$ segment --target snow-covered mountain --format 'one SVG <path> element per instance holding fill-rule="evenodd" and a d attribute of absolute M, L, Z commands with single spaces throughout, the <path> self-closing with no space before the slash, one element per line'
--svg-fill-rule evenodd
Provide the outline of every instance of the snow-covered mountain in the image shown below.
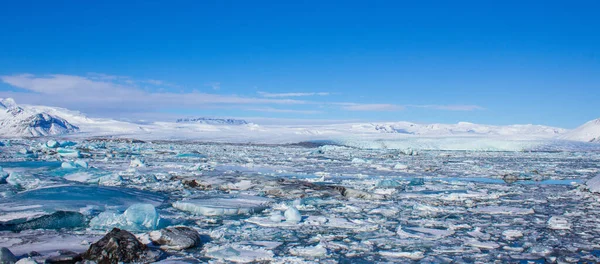
<path fill-rule="evenodd" d="M 219 125 L 244 125 L 248 124 L 248 122 L 244 120 L 236 119 L 231 119 L 211 118 L 202 117 L 198 118 L 189 118 L 177 119 L 176 123 L 196 123 L 200 124 Z"/>
<path fill-rule="evenodd" d="M 561 144 L 578 148 L 587 143 L 580 143 L 574 141 L 593 142 L 600 142 L 600 119 L 588 122 L 581 127 L 571 131 L 560 128 L 537 125 L 519 125 L 497 126 L 460 122 L 456 124 L 423 124 L 407 122 L 390 122 L 356 123 L 321 125 L 259 125 L 235 119 L 201 118 L 181 119 L 176 122 L 153 122 L 140 124 L 105 118 L 91 118 L 79 112 L 57 107 L 26 105 L 18 105 L 11 99 L 1 99 L 0 104 L 0 137 L 18 137 L 67 135 L 71 137 L 118 137 L 148 140 L 198 140 L 218 142 L 261 143 L 291 143 L 314 140 L 325 140 L 347 144 L 374 147 L 391 147 L 404 148 L 468 150 L 472 149 L 493 150 L 515 150 L 532 149 L 536 146 L 551 144 Z"/>
<path fill-rule="evenodd" d="M 576 141 L 593 142 L 600 143 L 600 118 L 598 119 L 592 120 L 575 129 L 570 131 L 560 138 L 564 139 Z"/>
<path fill-rule="evenodd" d="M 538 125 L 515 125 L 501 126 L 474 124 L 467 122 L 460 122 L 456 124 L 420 124 L 408 122 L 391 122 L 387 123 L 365 123 L 352 125 L 352 129 L 356 131 L 377 131 L 381 133 L 400 134 L 427 136 L 511 136 L 532 137 L 551 138 L 563 134 L 569 130 L 560 128 Z"/>
<path fill-rule="evenodd" d="M 58 135 L 76 132 L 79 128 L 61 117 L 47 113 L 42 111 L 38 111 L 17 105 L 13 99 L 9 98 L 5 99 L 0 99 L 0 136 L 9 137 L 32 137 Z"/>

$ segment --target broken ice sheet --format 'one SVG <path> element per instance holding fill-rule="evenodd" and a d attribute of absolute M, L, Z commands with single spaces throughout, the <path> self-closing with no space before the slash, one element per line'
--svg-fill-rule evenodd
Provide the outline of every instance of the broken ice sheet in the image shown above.
<path fill-rule="evenodd" d="M 68 158 L 41 148 L 48 140 L 42 142 L 14 141 L 15 146 L 3 147 L 2 156 L 11 161 L 0 164 L 7 173 L 17 172 L 39 183 L 30 190 L 0 183 L 0 190 L 7 195 L 0 200 L 0 218 L 3 223 L 26 223 L 32 227 L 44 221 L 30 222 L 58 212 L 73 212 L 85 216 L 85 226 L 57 229 L 27 229 L 15 234 L 4 230 L 0 235 L 0 246 L 7 246 L 22 255 L 27 253 L 26 244 L 52 255 L 60 248 L 80 252 L 112 225 L 125 226 L 124 212 L 134 204 L 151 204 L 167 224 L 187 225 L 202 234 L 204 246 L 188 251 L 171 250 L 163 261 L 194 260 L 221 262 L 270 261 L 274 263 L 335 262 L 340 260 L 363 263 L 420 261 L 427 262 L 516 262 L 556 257 L 557 261 L 596 261 L 600 231 L 596 227 L 600 222 L 600 199 L 581 185 L 600 171 L 600 155 L 596 153 L 528 152 L 418 151 L 417 155 L 409 155 L 399 150 L 353 148 L 341 146 L 305 147 L 290 145 L 221 144 L 186 142 L 137 142 L 113 140 L 79 142 L 66 148 L 79 151 L 81 158 Z M 84 159 L 89 165 L 67 169 L 60 168 L 62 163 Z M 90 220 L 101 215 L 108 217 L 100 229 L 90 227 Z M 154 214 L 144 214 L 152 217 L 133 217 L 136 223 L 154 223 Z M 64 248 L 50 244 L 58 236 L 64 237 Z M 142 237 L 153 228 L 140 228 L 136 235 Z M 30 150 L 29 158 L 18 153 L 22 148 Z M 514 175 L 515 182 L 505 181 L 505 175 Z M 64 219 L 79 219 L 77 214 Z"/>

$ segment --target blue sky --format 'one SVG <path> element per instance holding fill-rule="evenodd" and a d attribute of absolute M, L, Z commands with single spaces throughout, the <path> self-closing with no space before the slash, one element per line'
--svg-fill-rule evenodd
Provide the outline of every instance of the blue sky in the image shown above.
<path fill-rule="evenodd" d="M 20 103 L 43 104 L 80 110 L 92 116 L 137 119 L 171 119 L 184 116 L 215 116 L 238 117 L 275 122 L 294 123 L 296 119 L 340 121 L 401 121 L 451 123 L 462 121 L 490 124 L 541 124 L 571 128 L 600 116 L 600 21 L 598 1 L 95 1 L 6 1 L 0 9 L 0 97 L 13 97 Z"/>

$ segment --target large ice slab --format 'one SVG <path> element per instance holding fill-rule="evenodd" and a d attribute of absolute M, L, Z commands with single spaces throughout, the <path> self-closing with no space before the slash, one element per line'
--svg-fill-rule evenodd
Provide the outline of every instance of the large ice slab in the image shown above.
<path fill-rule="evenodd" d="M 87 213 L 95 211 L 103 211 L 108 208 L 116 210 L 124 210 L 133 204 L 146 203 L 157 206 L 164 202 L 164 197 L 153 193 L 127 188 L 101 187 L 95 186 L 72 185 L 74 186 L 61 186 L 37 189 L 20 193 L 12 197 L 6 199 L 0 200 L 0 220 L 4 223 L 24 222 L 60 211 L 79 212 Z"/>
<path fill-rule="evenodd" d="M 248 214 L 262 211 L 267 208 L 268 204 L 273 201 L 268 198 L 256 196 L 244 195 L 221 195 L 209 197 L 210 196 L 179 201 L 173 203 L 173 207 L 185 211 L 200 215 L 211 216 Z"/>

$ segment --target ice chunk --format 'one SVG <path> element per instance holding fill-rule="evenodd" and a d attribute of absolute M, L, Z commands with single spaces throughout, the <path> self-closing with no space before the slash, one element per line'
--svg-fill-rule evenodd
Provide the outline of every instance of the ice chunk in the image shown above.
<path fill-rule="evenodd" d="M 130 167 L 135 168 L 140 167 L 144 167 L 146 166 L 144 162 L 141 160 L 137 158 L 136 158 L 132 160 L 131 159 L 130 166 Z"/>
<path fill-rule="evenodd" d="M 398 181 L 394 180 L 381 180 L 377 185 L 378 188 L 393 188 L 401 186 L 401 185 Z"/>
<path fill-rule="evenodd" d="M 567 230 L 571 229 L 571 225 L 565 217 L 557 216 L 552 216 L 547 222 L 548 228 L 556 230 Z"/>
<path fill-rule="evenodd" d="M 452 230 L 442 229 L 431 228 L 417 227 L 405 227 L 399 226 L 397 230 L 398 235 L 403 238 L 415 238 L 429 240 L 435 240 L 450 236 L 456 233 Z"/>
<path fill-rule="evenodd" d="M 77 160 L 74 162 L 76 166 L 80 168 L 87 169 L 89 168 L 89 166 L 87 162 L 83 160 Z"/>
<path fill-rule="evenodd" d="M 398 163 L 398 165 L 397 163 L 394 167 L 394 169 L 399 170 L 407 170 L 408 168 L 408 166 L 407 165 Z"/>
<path fill-rule="evenodd" d="M 29 258 L 25 258 L 21 259 L 14 264 L 37 264 L 39 263 L 34 260 L 35 259 Z"/>
<path fill-rule="evenodd" d="M 418 251 L 412 252 L 399 252 L 385 251 L 381 251 L 378 253 L 382 256 L 392 258 L 407 258 L 413 260 L 420 260 L 424 258 L 424 256 L 423 252 Z"/>
<path fill-rule="evenodd" d="M 0 184 L 7 183 L 6 181 L 7 177 L 8 179 L 9 173 L 5 172 L 1 166 L 0 169 Z"/>
<path fill-rule="evenodd" d="M 268 198 L 246 195 L 221 195 L 211 197 L 197 198 L 179 201 L 173 203 L 173 207 L 185 211 L 200 215 L 211 216 L 248 214 L 261 211 L 267 208 L 267 206 L 272 200 Z"/>
<path fill-rule="evenodd" d="M 472 239 L 467 241 L 466 241 L 465 245 L 474 247 L 478 248 L 487 249 L 496 249 L 500 247 L 500 246 L 498 243 L 490 241 L 486 242 L 479 241 L 477 240 Z"/>
<path fill-rule="evenodd" d="M 118 214 L 111 212 L 103 212 L 101 213 L 90 221 L 90 227 L 97 229 L 108 229 L 116 227 L 122 229 L 134 231 L 147 230 L 154 230 L 158 228 L 159 220 L 159 215 L 155 208 L 152 204 L 133 204 L 122 214 Z"/>
<path fill-rule="evenodd" d="M 506 240 L 514 240 L 523 237 L 523 233 L 521 231 L 517 230 L 506 230 L 502 232 L 502 234 Z"/>
<path fill-rule="evenodd" d="M 425 182 L 423 178 L 414 178 L 409 182 L 409 186 L 419 186 L 424 185 Z"/>
<path fill-rule="evenodd" d="M 308 257 L 323 257 L 327 255 L 327 250 L 320 242 L 318 245 L 311 247 L 296 247 L 292 248 L 289 250 L 290 254 L 297 256 Z"/>
<path fill-rule="evenodd" d="M 600 193 L 600 174 L 591 179 L 586 182 L 586 188 L 590 191 L 596 193 Z"/>
<path fill-rule="evenodd" d="M 61 143 L 60 141 L 60 146 L 62 147 L 66 147 L 75 146 L 77 143 L 70 141 L 62 141 Z"/>
<path fill-rule="evenodd" d="M 51 140 L 47 141 L 45 145 L 47 146 L 45 147 L 52 148 L 57 148 L 61 145 L 56 141 L 54 140 Z"/>
<path fill-rule="evenodd" d="M 521 208 L 505 206 L 484 206 L 482 207 L 478 207 L 470 210 L 471 212 L 483 214 L 491 214 L 512 215 L 521 215 L 534 214 L 534 210 L 532 209 Z"/>
<path fill-rule="evenodd" d="M 79 158 L 80 156 L 80 152 L 77 150 L 65 148 L 57 148 L 57 151 L 58 155 L 64 158 Z"/>
<path fill-rule="evenodd" d="M 12 172 L 6 179 L 7 183 L 14 186 L 18 188 L 29 189 L 34 189 L 40 186 L 41 182 L 41 181 L 33 176 L 28 174 L 24 174 L 17 172 Z"/>
<path fill-rule="evenodd" d="M 0 200 L 0 219 L 3 221 L 24 221 L 32 218 L 32 214 L 38 217 L 58 211 L 65 211 L 80 212 L 94 208 L 103 211 L 107 206 L 114 210 L 123 210 L 132 205 L 138 203 L 148 203 L 157 206 L 164 202 L 164 198 L 160 195 L 128 188 L 122 188 L 72 185 L 37 189 L 20 193 L 12 197 L 6 199 Z"/>
<path fill-rule="evenodd" d="M 19 219 L 5 222 L 0 222 L 0 230 L 8 230 L 17 232 L 30 229 L 55 229 L 70 228 L 81 227 L 85 225 L 86 221 L 85 217 L 81 213 L 77 212 L 58 211 L 51 214 L 46 215 L 42 215 L 35 218 L 24 220 Z"/>
<path fill-rule="evenodd" d="M 75 169 L 76 167 L 75 163 L 70 161 L 66 161 L 61 164 L 61 168 L 66 169 Z"/>
<path fill-rule="evenodd" d="M 158 213 L 155 208 L 152 204 L 134 204 L 127 209 L 124 213 L 124 217 L 126 218 L 128 223 L 131 223 L 137 226 L 143 227 L 147 229 L 154 229 L 158 227 L 159 217 Z"/>
<path fill-rule="evenodd" d="M 268 262 L 272 261 L 274 257 L 274 253 L 270 250 L 250 246 L 233 244 L 233 245 L 216 246 L 206 250 L 206 256 L 211 258 L 225 261 L 230 262 L 239 263 L 262 262 Z"/>
<path fill-rule="evenodd" d="M 300 213 L 294 206 L 290 206 L 285 212 L 284 214 L 286 221 L 287 222 L 294 223 L 298 223 L 300 222 L 302 218 Z"/>

